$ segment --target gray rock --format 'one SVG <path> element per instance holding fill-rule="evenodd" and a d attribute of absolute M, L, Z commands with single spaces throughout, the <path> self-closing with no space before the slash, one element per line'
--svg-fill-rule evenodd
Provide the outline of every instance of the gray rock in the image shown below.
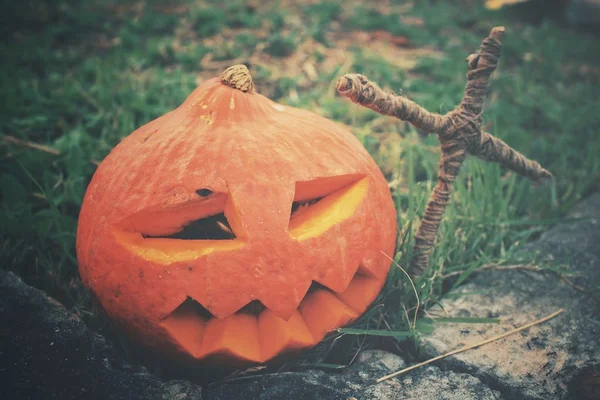
<path fill-rule="evenodd" d="M 600 399 L 600 302 L 589 294 L 583 293 L 577 289 L 596 290 L 600 287 L 600 193 L 592 196 L 572 210 L 568 217 L 581 219 L 574 222 L 558 224 L 526 247 L 525 251 L 538 253 L 538 259 L 543 262 L 557 262 L 577 275 L 568 279 L 572 282 L 567 283 L 554 274 L 518 270 L 481 272 L 468 284 L 461 287 L 456 293 L 466 295 L 445 300 L 442 304 L 451 316 L 496 317 L 501 319 L 501 324 L 438 324 L 432 336 L 425 339 L 427 354 L 434 356 L 497 335 L 563 308 L 565 312 L 555 319 L 482 347 L 444 359 L 437 364 L 442 369 L 469 373 L 500 392 L 508 398 L 541 399 L 593 399 Z"/>
<path fill-rule="evenodd" d="M 268 400 L 314 400 L 318 399 L 337 400 L 355 399 L 360 400 L 417 399 L 434 399 L 455 400 L 472 399 L 476 400 L 501 399 L 500 393 L 489 388 L 478 379 L 467 374 L 443 371 L 435 367 L 424 368 L 416 373 L 399 378 L 395 378 L 376 384 L 376 379 L 401 369 L 405 366 L 404 360 L 398 356 L 384 351 L 364 351 L 360 357 L 360 361 L 343 373 L 327 373 L 315 370 L 258 376 L 238 381 L 226 382 L 208 389 L 207 398 L 211 400 L 230 400 L 245 399 Z"/>
<path fill-rule="evenodd" d="M 577 25 L 592 25 L 600 23 L 600 0 L 570 0 L 567 6 L 566 13 L 567 21 L 572 24 Z"/>
<path fill-rule="evenodd" d="M 82 321 L 66 310 L 63 306 L 40 291 L 28 286 L 13 274 L 0 270 L 0 379 L 2 390 L 1 398 L 8 399 L 158 399 L 190 400 L 202 399 L 202 391 L 200 387 L 184 381 L 164 382 L 143 371 L 129 371 L 103 337 L 90 331 Z"/>
<path fill-rule="evenodd" d="M 89 330 L 82 321 L 66 310 L 63 306 L 40 291 L 26 285 L 14 275 L 0 270 L 0 357 L 0 380 L 3 384 L 3 399 L 77 399 L 205 399 L 215 400 L 260 399 L 277 400 L 325 399 L 329 400 L 354 398 L 358 399 L 383 400 L 400 398 L 413 399 L 500 399 L 499 393 L 491 390 L 478 379 L 463 373 L 446 372 L 434 367 L 425 368 L 417 373 L 376 384 L 375 379 L 403 368 L 406 364 L 399 356 L 382 351 L 366 351 L 360 355 L 360 361 L 343 373 L 327 373 L 315 370 L 248 377 L 208 386 L 204 392 L 199 386 L 183 381 L 164 382 L 142 370 L 128 368 L 103 337 Z"/>
<path fill-rule="evenodd" d="M 600 302 L 574 288 L 600 288 L 600 194 L 596 194 L 575 208 L 569 216 L 583 219 L 576 222 L 559 224 L 528 246 L 527 251 L 539 252 L 542 259 L 562 262 L 578 275 L 571 278 L 572 284 L 567 284 L 555 275 L 516 270 L 483 272 L 456 292 L 464 295 L 443 301 L 451 316 L 500 317 L 503 323 L 496 325 L 439 324 L 433 335 L 425 339 L 425 350 L 432 356 L 493 336 L 562 308 L 567 310 L 554 320 L 485 346 L 441 360 L 436 363 L 377 384 L 375 379 L 406 367 L 403 358 L 383 351 L 364 351 L 353 366 L 340 373 L 327 373 L 316 370 L 244 377 L 211 385 L 204 389 L 185 381 L 163 381 L 141 370 L 128 368 L 103 337 L 94 333 L 61 305 L 41 292 L 26 285 L 11 273 L 0 271 L 0 373 L 4 398 L 11 399 L 61 398 L 112 399 L 162 399 L 259 400 L 346 399 L 369 400 L 408 399 L 600 399 Z"/>

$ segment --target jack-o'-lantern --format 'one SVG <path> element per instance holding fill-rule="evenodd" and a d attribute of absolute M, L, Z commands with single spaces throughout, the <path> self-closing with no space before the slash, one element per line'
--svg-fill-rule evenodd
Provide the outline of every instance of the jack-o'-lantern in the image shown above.
<path fill-rule="evenodd" d="M 281 354 L 315 345 L 331 330 L 355 320 L 376 297 L 385 280 L 395 246 L 396 214 L 388 187 L 378 167 L 358 140 L 344 127 L 309 112 L 276 103 L 256 93 L 246 66 L 233 66 L 219 77 L 202 83 L 178 108 L 139 128 L 117 145 L 99 166 L 89 186 L 81 210 L 77 235 L 77 251 L 81 277 L 110 317 L 137 341 L 167 354 L 212 362 L 265 362 Z"/>

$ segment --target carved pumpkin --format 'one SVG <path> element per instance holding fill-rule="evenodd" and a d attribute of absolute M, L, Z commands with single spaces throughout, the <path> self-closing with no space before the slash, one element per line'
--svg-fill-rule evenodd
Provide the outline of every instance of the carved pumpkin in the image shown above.
<path fill-rule="evenodd" d="M 82 280 L 91 289 L 107 313 L 137 341 L 169 354 L 222 362 L 264 362 L 280 354 L 315 345 L 330 331 L 356 319 L 375 299 L 387 276 L 393 252 L 396 234 L 396 214 L 386 182 L 374 161 L 356 138 L 343 127 L 307 111 L 280 105 L 256 93 L 246 67 L 235 65 L 218 78 L 204 82 L 178 108 L 136 130 L 115 147 L 98 168 L 88 188 L 81 211 L 77 236 L 77 252 Z"/>

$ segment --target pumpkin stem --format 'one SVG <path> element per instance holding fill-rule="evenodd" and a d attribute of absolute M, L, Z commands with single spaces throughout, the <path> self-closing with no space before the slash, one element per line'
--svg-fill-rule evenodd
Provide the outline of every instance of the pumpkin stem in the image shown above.
<path fill-rule="evenodd" d="M 220 78 L 222 83 L 235 89 L 252 94 L 255 92 L 255 87 L 252 78 L 248 69 L 245 65 L 241 64 L 237 64 L 228 68 L 221 74 Z"/>
<path fill-rule="evenodd" d="M 382 114 L 392 116 L 408 122 L 425 131 L 437 133 L 442 149 L 437 185 L 431 195 L 416 236 L 414 251 L 410 272 L 417 276 L 422 275 L 430 263 L 430 257 L 444 212 L 450 200 L 452 185 L 468 153 L 487 161 L 492 161 L 531 179 L 537 181 L 552 177 L 551 173 L 540 166 L 537 162 L 530 160 L 499 139 L 482 130 L 482 115 L 483 105 L 491 74 L 497 67 L 502 47 L 503 27 L 495 27 L 482 43 L 478 53 L 470 55 L 466 60 L 468 64 L 467 84 L 464 96 L 458 107 L 445 115 L 432 113 L 402 95 L 398 96 L 382 89 L 362 75 L 356 74 L 345 75 L 338 80 L 338 92 L 352 101 Z"/>

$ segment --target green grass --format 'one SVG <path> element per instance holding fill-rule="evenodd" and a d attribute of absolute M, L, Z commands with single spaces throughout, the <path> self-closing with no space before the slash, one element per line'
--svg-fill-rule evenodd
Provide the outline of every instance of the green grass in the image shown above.
<path fill-rule="evenodd" d="M 398 182 L 393 189 L 401 231 L 396 261 L 404 267 L 409 263 L 415 230 L 435 180 L 439 153 L 434 136 L 422 140 L 413 128 L 358 107 L 337 96 L 332 86 L 338 76 L 349 71 L 363 73 L 383 86 L 405 94 L 432 111 L 447 112 L 460 101 L 465 83 L 465 57 L 474 51 L 493 25 L 506 25 L 505 51 L 493 80 L 484 116 L 488 130 L 548 168 L 556 176 L 554 183 L 538 188 L 496 166 L 469 159 L 461 172 L 426 277 L 415 282 L 421 308 L 442 303 L 448 289 L 465 281 L 471 273 L 486 264 L 513 262 L 519 246 L 561 219 L 569 207 L 597 187 L 600 168 L 600 96 L 600 48 L 597 37 L 562 25 L 558 21 L 537 16 L 535 23 L 523 18 L 523 11 L 490 12 L 484 9 L 481 1 L 462 1 L 471 5 L 459 7 L 452 1 L 422 1 L 377 8 L 366 3 L 350 7 L 339 1 L 295 5 L 283 1 L 251 6 L 242 1 L 180 2 L 167 8 L 162 1 L 150 1 L 144 6 L 107 0 L 93 2 L 69 0 L 57 7 L 48 1 L 31 8 L 27 4 L 2 5 L 3 63 L 0 79 L 0 133 L 53 148 L 59 155 L 7 143 L 2 145 L 0 226 L 0 264 L 52 295 L 94 324 L 96 313 L 78 278 L 74 247 L 78 211 L 95 166 L 119 140 L 143 124 L 178 106 L 196 85 L 196 79 L 215 76 L 229 64 L 249 61 L 258 90 L 274 100 L 310 110 L 348 125 L 374 156 L 389 180 Z M 333 334 L 301 359 L 301 365 L 347 365 L 360 348 L 375 346 L 410 349 L 420 336 L 433 330 L 433 321 L 420 319 L 413 325 L 416 296 L 403 271 L 393 266 L 384 290 L 374 306 L 354 326 Z M 386 53 L 352 35 L 359 30 L 381 30 L 407 38 L 409 46 Z M 301 64 L 306 60 L 314 65 L 318 76 L 309 78 Z M 417 50 L 428 50 L 413 64 L 402 64 Z M 335 56 L 340 48 L 348 49 L 343 57 Z"/>

